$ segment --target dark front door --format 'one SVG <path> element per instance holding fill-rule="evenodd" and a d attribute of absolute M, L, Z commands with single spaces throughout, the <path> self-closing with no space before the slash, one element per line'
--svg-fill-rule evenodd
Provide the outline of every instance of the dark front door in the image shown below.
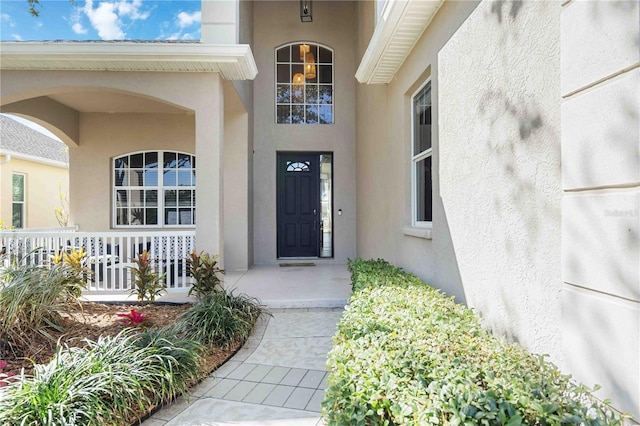
<path fill-rule="evenodd" d="M 277 209 L 278 243 L 278 257 L 317 257 L 319 253 L 319 195 L 318 197 L 320 175 L 319 170 L 319 155 L 315 154 L 289 153 L 279 153 L 277 165 Z"/>

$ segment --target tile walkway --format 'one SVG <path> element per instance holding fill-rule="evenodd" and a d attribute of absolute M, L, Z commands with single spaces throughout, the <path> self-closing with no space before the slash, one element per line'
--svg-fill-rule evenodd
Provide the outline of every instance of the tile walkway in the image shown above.
<path fill-rule="evenodd" d="M 275 425 L 315 426 L 324 424 L 321 418 L 321 404 L 327 384 L 326 356 L 331 347 L 331 338 L 335 333 L 336 325 L 342 314 L 343 308 L 310 308 L 306 309 L 271 309 L 272 316 L 265 315 L 260 318 L 254 332 L 239 352 L 193 390 L 187 403 L 183 398 L 160 410 L 142 424 L 144 426 Z"/>

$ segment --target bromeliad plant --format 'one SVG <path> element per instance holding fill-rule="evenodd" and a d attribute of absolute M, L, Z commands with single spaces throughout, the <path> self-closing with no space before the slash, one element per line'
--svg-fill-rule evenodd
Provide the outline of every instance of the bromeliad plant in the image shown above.
<path fill-rule="evenodd" d="M 150 258 L 149 254 L 145 249 L 139 256 L 132 259 L 136 266 L 130 267 L 132 274 L 132 279 L 134 286 L 130 294 L 136 295 L 139 302 L 147 301 L 154 303 L 156 297 L 162 295 L 166 290 L 164 284 L 165 274 L 158 274 L 154 265 L 154 259 Z"/>
<path fill-rule="evenodd" d="M 72 249 L 67 252 L 60 252 L 53 256 L 52 261 L 52 268 L 58 269 L 66 278 L 63 283 L 65 290 L 69 297 L 73 299 L 78 298 L 81 294 L 85 284 L 86 277 L 93 273 L 90 268 L 85 267 L 87 254 L 82 247 L 78 249 Z"/>
<path fill-rule="evenodd" d="M 187 272 L 189 276 L 193 277 L 195 282 L 189 291 L 190 296 L 193 292 L 199 300 L 217 291 L 222 289 L 221 280 L 218 274 L 223 274 L 226 272 L 218 266 L 218 261 L 219 255 L 211 256 L 207 253 L 202 252 L 198 255 L 194 250 L 187 258 Z"/>
<path fill-rule="evenodd" d="M 118 317 L 122 317 L 122 320 L 126 326 L 138 326 L 144 323 L 148 318 L 141 312 L 134 310 L 136 309 L 131 309 L 130 313 L 121 313 L 117 314 Z"/>

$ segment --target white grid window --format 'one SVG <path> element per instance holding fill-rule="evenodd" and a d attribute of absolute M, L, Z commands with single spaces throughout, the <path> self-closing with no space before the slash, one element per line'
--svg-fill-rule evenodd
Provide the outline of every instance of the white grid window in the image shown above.
<path fill-rule="evenodd" d="M 412 98 L 412 120 L 413 126 L 412 156 L 413 220 L 414 225 L 428 226 L 432 220 L 432 116 L 431 83 L 427 82 Z"/>
<path fill-rule="evenodd" d="M 115 159 L 113 163 L 114 201 L 114 227 L 141 226 L 157 227 L 180 226 L 195 226 L 195 189 L 196 181 L 195 156 L 185 153 L 169 151 L 149 151 L 128 154 Z"/>
<path fill-rule="evenodd" d="M 25 198 L 26 176 L 23 174 L 12 174 L 12 228 L 24 228 L 26 219 L 25 210 Z"/>
<path fill-rule="evenodd" d="M 304 42 L 285 45 L 276 49 L 276 82 L 275 86 L 276 116 L 276 123 L 289 124 L 334 124 L 334 96 L 333 51 L 329 48 L 316 44 Z"/>

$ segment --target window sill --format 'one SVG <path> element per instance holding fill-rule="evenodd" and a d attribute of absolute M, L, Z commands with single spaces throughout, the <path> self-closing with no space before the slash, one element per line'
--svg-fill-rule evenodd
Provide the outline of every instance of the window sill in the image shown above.
<path fill-rule="evenodd" d="M 403 226 L 403 233 L 408 236 L 409 236 L 431 240 L 432 238 L 432 229 L 433 228 L 429 227 Z"/>

